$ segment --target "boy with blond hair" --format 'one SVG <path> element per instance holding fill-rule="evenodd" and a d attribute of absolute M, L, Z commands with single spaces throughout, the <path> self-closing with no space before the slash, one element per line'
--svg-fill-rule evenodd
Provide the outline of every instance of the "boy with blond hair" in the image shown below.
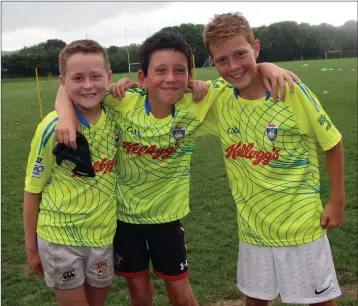
<path fill-rule="evenodd" d="M 316 96 L 303 84 L 295 84 L 294 93 L 286 95 L 285 103 L 273 103 L 272 97 L 266 90 L 257 68 L 256 60 L 259 56 L 260 42 L 254 38 L 254 33 L 245 17 L 238 13 L 228 13 L 215 16 L 205 28 L 203 35 L 205 44 L 221 77 L 233 85 L 231 92 L 226 94 L 226 98 L 220 97 L 219 103 L 213 105 L 212 132 L 220 136 L 222 148 L 231 189 L 236 204 L 239 230 L 239 252 L 237 282 L 238 287 L 246 296 L 247 305 L 264 306 L 279 295 L 284 303 L 298 303 L 328 305 L 335 305 L 334 299 L 341 295 L 332 258 L 326 230 L 340 225 L 344 218 L 344 166 L 342 137 L 322 107 Z M 320 197 L 320 186 L 319 167 L 316 146 L 317 141 L 325 152 L 326 161 L 331 187 L 331 200 L 323 209 Z"/>
<path fill-rule="evenodd" d="M 71 43 L 62 50 L 59 56 L 60 79 L 62 86 L 73 100 L 78 118 L 81 124 L 81 133 L 87 139 L 90 159 L 89 168 L 93 167 L 93 173 L 88 176 L 74 169 L 74 163 L 67 159 L 72 153 L 74 161 L 81 159 L 84 163 L 83 155 L 72 152 L 56 156 L 53 152 L 59 149 L 55 140 L 54 132 L 59 115 L 54 111 L 48 114 L 38 126 L 31 145 L 26 174 L 24 198 L 24 222 L 27 257 L 31 269 L 40 276 L 44 275 L 47 285 L 53 289 L 59 305 L 88 306 L 100 306 L 104 304 L 109 287 L 113 279 L 113 239 L 116 228 L 115 164 L 117 149 L 117 132 L 116 115 L 113 110 L 101 105 L 106 93 L 106 89 L 111 80 L 112 75 L 107 54 L 104 48 L 93 40 L 79 40 Z"/>

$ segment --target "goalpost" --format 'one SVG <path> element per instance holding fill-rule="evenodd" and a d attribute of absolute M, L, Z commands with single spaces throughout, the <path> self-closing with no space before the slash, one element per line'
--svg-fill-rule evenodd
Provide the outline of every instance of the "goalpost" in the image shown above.
<path fill-rule="evenodd" d="M 129 71 L 130 73 L 134 72 L 138 72 L 138 71 L 140 67 L 140 63 L 138 62 L 136 63 L 129 63 Z"/>
<path fill-rule="evenodd" d="M 348 58 L 352 58 L 357 57 L 358 53 L 358 52 L 357 48 L 356 50 L 347 50 L 343 51 L 339 50 L 333 51 L 326 51 L 325 53 L 325 57 L 326 61 L 328 59 Z"/>
<path fill-rule="evenodd" d="M 203 68 L 208 68 L 213 67 L 213 62 L 211 58 L 209 56 L 208 60 L 207 58 L 202 67 Z"/>

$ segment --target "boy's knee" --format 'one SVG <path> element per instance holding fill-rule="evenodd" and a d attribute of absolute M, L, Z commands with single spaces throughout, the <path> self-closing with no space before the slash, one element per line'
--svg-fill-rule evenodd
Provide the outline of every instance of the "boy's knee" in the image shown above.
<path fill-rule="evenodd" d="M 176 294 L 169 297 L 170 301 L 173 306 L 197 306 L 198 304 L 192 292 L 192 291 L 190 292 L 185 293 L 187 294 L 180 293 L 182 294 Z"/>
<path fill-rule="evenodd" d="M 146 292 L 142 294 L 136 294 L 131 296 L 131 305 L 134 306 L 152 306 L 153 304 L 153 302 L 154 292 Z"/>
<path fill-rule="evenodd" d="M 152 306 L 153 302 L 154 292 L 154 288 L 151 280 L 148 275 L 145 275 L 140 277 L 134 278 L 127 278 L 128 287 L 130 295 L 131 301 L 131 305 L 134 306 Z"/>

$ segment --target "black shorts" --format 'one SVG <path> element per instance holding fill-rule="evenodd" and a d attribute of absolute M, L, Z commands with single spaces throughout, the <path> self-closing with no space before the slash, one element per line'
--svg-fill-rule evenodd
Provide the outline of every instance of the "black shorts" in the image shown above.
<path fill-rule="evenodd" d="M 185 278 L 189 275 L 186 247 L 184 239 L 184 231 L 179 220 L 173 222 L 161 224 L 130 224 L 117 220 L 117 228 L 114 240 L 114 256 L 115 274 L 127 277 L 138 277 L 148 274 L 149 270 L 149 261 L 152 262 L 154 273 L 165 280 L 177 280 Z"/>

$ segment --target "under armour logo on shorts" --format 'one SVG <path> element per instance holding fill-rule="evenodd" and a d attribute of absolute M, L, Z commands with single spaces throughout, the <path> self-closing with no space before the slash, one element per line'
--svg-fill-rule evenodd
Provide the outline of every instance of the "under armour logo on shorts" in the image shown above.
<path fill-rule="evenodd" d="M 185 268 L 186 266 L 188 269 L 188 263 L 186 259 L 185 262 L 186 263 L 180 263 L 181 270 L 183 271 Z"/>

